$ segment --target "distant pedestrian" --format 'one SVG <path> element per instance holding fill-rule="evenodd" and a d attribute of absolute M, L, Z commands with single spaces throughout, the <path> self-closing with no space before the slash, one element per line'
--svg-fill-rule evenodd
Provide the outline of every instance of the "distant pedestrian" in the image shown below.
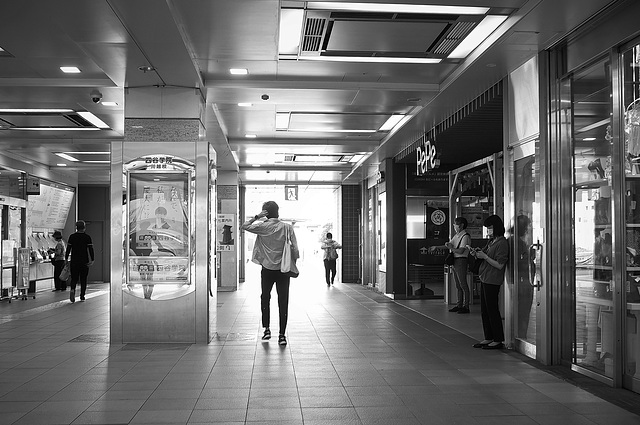
<path fill-rule="evenodd" d="M 325 278 L 327 286 L 333 285 L 335 279 L 336 271 L 336 265 L 338 256 L 337 249 L 341 249 L 342 247 L 339 243 L 333 240 L 333 234 L 327 231 L 326 237 L 321 246 L 321 248 L 324 252 L 323 253 L 323 260 L 325 271 Z"/>
<path fill-rule="evenodd" d="M 65 264 L 65 256 L 66 246 L 63 237 L 62 233 L 59 231 L 55 231 L 53 234 L 53 238 L 57 241 L 54 250 L 54 256 L 52 260 L 52 263 L 54 267 L 54 291 L 66 291 L 67 284 L 66 280 L 61 280 L 59 276 L 63 269 Z"/>
<path fill-rule="evenodd" d="M 288 309 L 290 277 L 281 271 L 281 264 L 285 241 L 287 231 L 290 237 L 292 256 L 295 261 L 298 255 L 297 240 L 292 226 L 279 220 L 279 207 L 275 201 L 268 201 L 263 204 L 261 212 L 241 225 L 242 229 L 257 235 L 251 261 L 262 266 L 261 275 L 261 301 L 262 323 L 265 330 L 261 340 L 269 340 L 271 336 L 270 325 L 270 302 L 272 289 L 275 282 L 278 297 L 279 315 L 279 335 L 278 344 L 283 345 L 287 344 L 285 333 L 288 317 Z"/>
<path fill-rule="evenodd" d="M 81 285 L 80 300 L 84 302 L 86 291 L 89 267 L 93 265 L 95 257 L 93 244 L 90 236 L 85 233 L 86 228 L 86 224 L 82 219 L 75 223 L 76 229 L 76 233 L 69 236 L 65 256 L 65 262 L 71 257 L 70 264 L 71 278 L 70 301 L 75 303 L 75 288 L 79 280 Z"/>

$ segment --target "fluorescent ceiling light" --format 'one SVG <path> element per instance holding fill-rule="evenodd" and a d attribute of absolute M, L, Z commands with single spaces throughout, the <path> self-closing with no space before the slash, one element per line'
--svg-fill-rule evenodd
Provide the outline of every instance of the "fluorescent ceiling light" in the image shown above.
<path fill-rule="evenodd" d="M 118 106 L 118 103 L 116 102 L 108 101 L 105 101 L 101 102 L 102 105 L 107 106 Z"/>
<path fill-rule="evenodd" d="M 254 105 L 252 103 L 242 102 L 237 104 L 237 105 L 241 107 L 250 107 Z"/>
<path fill-rule="evenodd" d="M 63 152 L 57 152 L 54 154 L 60 157 L 69 161 L 75 162 L 79 162 L 79 159 L 78 159 Z"/>
<path fill-rule="evenodd" d="M 62 72 L 67 73 L 81 73 L 81 70 L 78 68 L 74 66 L 61 66 L 60 68 Z"/>
<path fill-rule="evenodd" d="M 107 129 L 110 127 L 109 126 L 93 114 L 91 112 L 85 111 L 79 111 L 78 114 L 79 115 L 83 118 L 88 121 L 95 126 L 102 129 Z"/>
<path fill-rule="evenodd" d="M 460 59 L 465 58 L 483 42 L 492 33 L 509 17 L 505 15 L 491 15 L 485 17 L 471 32 L 454 50 L 448 57 L 451 58 L 458 58 Z"/>
<path fill-rule="evenodd" d="M 365 57 L 343 56 L 300 56 L 298 60 L 320 61 L 343 62 L 377 63 L 397 63 L 420 64 L 435 64 L 440 63 L 442 59 L 436 58 L 422 58 L 400 57 Z"/>
<path fill-rule="evenodd" d="M 22 113 L 45 114 L 49 114 L 68 113 L 75 112 L 71 109 L 49 109 L 39 108 L 41 109 L 35 108 L 10 108 L 8 109 L 0 109 L 0 113 Z"/>
<path fill-rule="evenodd" d="M 276 130 L 286 130 L 289 128 L 290 120 L 290 113 L 286 112 L 284 113 L 276 113 Z"/>
<path fill-rule="evenodd" d="M 85 161 L 81 161 L 84 163 L 94 163 L 107 164 L 112 163 L 108 160 L 87 160 Z"/>
<path fill-rule="evenodd" d="M 229 69 L 230 74 L 235 75 L 246 75 L 248 74 L 248 70 L 244 68 L 233 68 Z"/>
<path fill-rule="evenodd" d="M 588 138 L 584 138 L 581 140 L 586 141 L 593 141 L 597 139 L 594 137 L 586 137 Z"/>
<path fill-rule="evenodd" d="M 102 152 L 98 151 L 67 151 L 66 154 L 72 154 L 91 155 L 108 155 L 111 153 L 107 151 L 103 151 Z"/>
<path fill-rule="evenodd" d="M 57 165 L 58 166 L 65 167 L 68 165 L 63 163 L 59 163 L 55 165 Z"/>
<path fill-rule="evenodd" d="M 358 130 L 354 129 L 350 130 L 346 129 L 325 129 L 319 128 L 315 129 L 311 128 L 307 128 L 305 129 L 295 129 L 293 130 L 289 129 L 290 132 L 306 132 L 329 133 L 374 133 L 378 130 L 362 130 L 358 129 Z"/>
<path fill-rule="evenodd" d="M 362 154 L 356 154 L 348 161 L 351 163 L 356 163 L 360 161 L 366 155 Z"/>
<path fill-rule="evenodd" d="M 406 115 L 391 115 L 384 124 L 380 127 L 379 131 L 388 131 L 394 128 L 405 116 Z"/>
<path fill-rule="evenodd" d="M 14 127 L 10 130 L 27 131 L 95 131 L 101 129 L 94 127 Z"/>
<path fill-rule="evenodd" d="M 245 138 L 257 138 L 257 135 L 255 134 L 245 134 Z"/>
<path fill-rule="evenodd" d="M 297 55 L 298 53 L 300 42 L 304 15 L 304 11 L 301 9 L 281 9 L 280 14 L 279 39 L 279 54 L 284 55 L 284 54 Z"/>
<path fill-rule="evenodd" d="M 412 13 L 433 14 L 447 14 L 470 15 L 485 15 L 490 9 L 486 7 L 446 6 L 436 5 L 391 4 L 377 3 L 330 2 L 307 2 L 307 9 L 353 11 L 376 12 Z"/>

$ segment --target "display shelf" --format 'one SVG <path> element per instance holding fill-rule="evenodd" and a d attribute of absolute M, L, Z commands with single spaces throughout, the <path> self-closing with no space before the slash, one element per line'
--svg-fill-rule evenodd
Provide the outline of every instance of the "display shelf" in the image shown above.
<path fill-rule="evenodd" d="M 596 180 L 591 180 L 583 182 L 576 182 L 574 186 L 575 190 L 588 189 L 596 189 L 605 186 L 609 186 L 610 184 L 609 180 L 607 179 L 598 179 Z"/>

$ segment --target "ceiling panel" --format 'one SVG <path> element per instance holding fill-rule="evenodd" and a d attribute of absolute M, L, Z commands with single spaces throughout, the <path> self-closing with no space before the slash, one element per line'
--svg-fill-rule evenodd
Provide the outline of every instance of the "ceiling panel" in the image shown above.
<path fill-rule="evenodd" d="M 425 53 L 447 26 L 447 23 L 427 22 L 406 22 L 348 21 L 336 20 L 333 25 L 326 51 L 381 52 L 389 53 L 402 52 Z"/>

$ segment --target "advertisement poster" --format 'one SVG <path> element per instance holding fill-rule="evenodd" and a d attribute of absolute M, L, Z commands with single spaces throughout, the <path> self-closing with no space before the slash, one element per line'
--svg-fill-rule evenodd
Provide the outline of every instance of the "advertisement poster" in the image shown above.
<path fill-rule="evenodd" d="M 216 251 L 235 251 L 235 214 L 218 214 L 216 224 L 216 238 L 217 244 Z"/>
<path fill-rule="evenodd" d="M 129 283 L 187 283 L 189 266 L 189 234 L 188 173 L 180 172 L 130 172 L 129 177 L 128 211 L 129 245 Z"/>

